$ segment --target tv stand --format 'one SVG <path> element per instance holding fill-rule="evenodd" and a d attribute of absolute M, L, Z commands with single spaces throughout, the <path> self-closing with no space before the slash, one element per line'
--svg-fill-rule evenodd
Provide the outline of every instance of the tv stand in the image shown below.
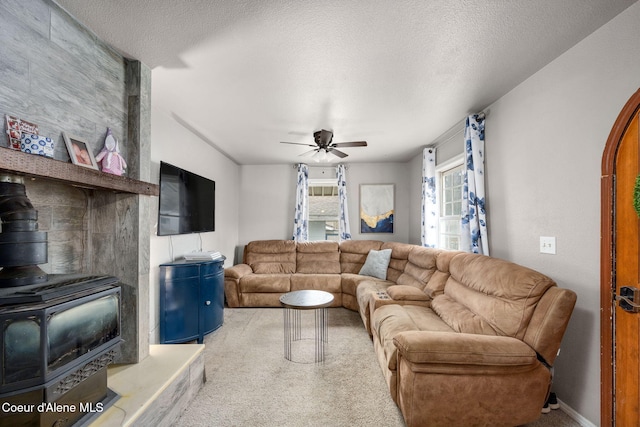
<path fill-rule="evenodd" d="M 205 335 L 217 329 L 223 324 L 224 311 L 224 269 L 223 265 L 226 258 L 223 256 L 213 260 L 180 260 L 160 265 L 160 343 L 182 343 L 197 340 L 201 345 Z"/>

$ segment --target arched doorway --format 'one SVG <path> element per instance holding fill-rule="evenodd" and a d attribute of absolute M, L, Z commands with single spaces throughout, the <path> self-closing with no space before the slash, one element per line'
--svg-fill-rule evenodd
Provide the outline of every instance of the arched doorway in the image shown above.
<path fill-rule="evenodd" d="M 640 400 L 638 382 L 640 375 L 640 313 L 634 305 L 640 306 L 640 269 L 639 265 L 640 221 L 633 206 L 633 195 L 636 178 L 640 172 L 640 140 L 639 129 L 640 89 L 629 100 L 621 111 L 611 131 L 603 153 L 601 187 L 601 395 L 601 426 L 640 426 Z M 635 288 L 639 290 L 638 295 L 634 295 Z"/>

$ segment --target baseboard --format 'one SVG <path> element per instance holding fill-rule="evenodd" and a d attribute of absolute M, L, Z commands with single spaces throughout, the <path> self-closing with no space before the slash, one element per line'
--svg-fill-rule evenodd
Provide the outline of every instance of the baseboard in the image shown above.
<path fill-rule="evenodd" d="M 587 427 L 598 427 L 580 414 L 561 400 L 558 398 L 558 402 L 560 405 L 560 409 L 564 412 L 571 418 L 580 424 L 580 426 Z"/>

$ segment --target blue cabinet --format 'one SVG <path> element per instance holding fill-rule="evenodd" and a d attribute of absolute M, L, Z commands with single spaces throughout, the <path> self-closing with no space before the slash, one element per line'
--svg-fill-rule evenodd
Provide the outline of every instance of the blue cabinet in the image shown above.
<path fill-rule="evenodd" d="M 213 331 L 223 324 L 224 296 L 224 257 L 215 260 L 197 261 L 181 260 L 160 265 L 160 343 L 181 343 L 195 340 L 199 343 L 203 342 L 204 335 Z"/>

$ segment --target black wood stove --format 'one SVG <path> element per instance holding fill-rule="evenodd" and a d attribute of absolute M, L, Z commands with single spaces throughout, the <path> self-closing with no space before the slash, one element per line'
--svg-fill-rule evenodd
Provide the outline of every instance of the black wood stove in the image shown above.
<path fill-rule="evenodd" d="M 107 408 L 118 396 L 107 388 L 107 365 L 116 360 L 121 340 L 121 288 L 117 278 L 108 276 L 72 275 L 47 275 L 36 265 L 47 261 L 47 233 L 37 231 L 37 213 L 26 196 L 20 177 L 0 176 L 0 219 L 2 226 L 0 237 L 0 307 L 0 426 L 67 426 L 84 423 Z"/>

